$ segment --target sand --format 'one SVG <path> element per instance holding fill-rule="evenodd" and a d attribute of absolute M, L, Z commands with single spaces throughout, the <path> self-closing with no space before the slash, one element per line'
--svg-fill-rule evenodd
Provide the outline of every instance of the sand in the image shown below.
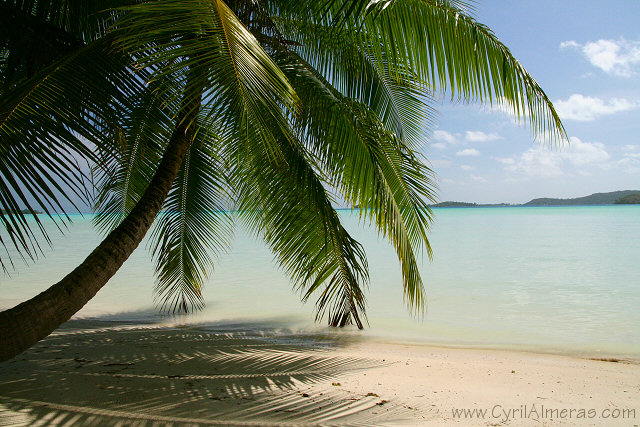
<path fill-rule="evenodd" d="M 8 362 L 0 363 L 0 425 L 130 425 L 143 426 L 176 425 L 434 425 L 500 425 L 523 426 L 568 425 L 637 426 L 640 422 L 640 364 L 633 361 L 612 362 L 565 356 L 509 351 L 394 344 L 351 338 L 308 336 L 251 336 L 238 332 L 97 322 L 76 321 L 69 323 L 26 353 Z"/>

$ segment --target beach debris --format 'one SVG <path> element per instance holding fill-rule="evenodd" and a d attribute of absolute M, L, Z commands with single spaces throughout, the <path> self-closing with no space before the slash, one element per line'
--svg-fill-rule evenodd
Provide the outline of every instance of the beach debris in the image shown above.
<path fill-rule="evenodd" d="M 332 384 L 330 385 L 335 386 L 341 386 L 341 383 L 337 382 L 332 382 Z"/>
<path fill-rule="evenodd" d="M 608 362 L 617 363 L 621 362 L 621 360 L 616 358 L 592 358 L 589 360 L 601 361 Z"/>

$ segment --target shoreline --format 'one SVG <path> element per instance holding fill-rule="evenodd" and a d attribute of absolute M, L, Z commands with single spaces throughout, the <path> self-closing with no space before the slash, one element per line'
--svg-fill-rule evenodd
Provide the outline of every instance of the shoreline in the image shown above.
<path fill-rule="evenodd" d="M 467 348 L 490 348 L 572 355 L 580 357 L 640 359 L 640 338 L 635 324 L 640 324 L 636 265 L 640 250 L 638 241 L 628 238 L 640 232 L 636 216 L 626 209 L 592 208 L 559 208 L 541 216 L 534 212 L 510 210 L 486 212 L 456 210 L 441 214 L 430 238 L 437 250 L 434 261 L 420 264 L 429 302 L 424 316 L 413 316 L 404 305 L 400 270 L 397 264 L 389 262 L 395 257 L 393 249 L 367 228 L 360 228 L 356 217 L 344 214 L 345 225 L 367 250 L 367 259 L 371 270 L 367 296 L 371 327 L 363 333 L 376 339 Z M 277 267 L 272 254 L 264 245 L 256 241 L 240 227 L 229 252 L 221 259 L 202 292 L 207 308 L 191 316 L 195 322 L 247 321 L 258 325 L 274 320 L 278 327 L 314 331 L 312 300 L 303 305 L 288 276 Z M 16 305 L 47 289 L 53 281 L 67 274 L 100 242 L 89 217 L 75 223 L 72 234 L 55 240 L 54 247 L 41 261 L 23 268 L 2 282 L 5 297 L 0 306 Z M 83 309 L 79 316 L 143 321 L 154 320 L 153 292 L 154 286 L 153 265 L 145 251 L 140 248 L 115 277 Z"/>
<path fill-rule="evenodd" d="M 504 343 L 458 342 L 454 340 L 422 339 L 406 336 L 397 338 L 391 337 L 388 333 L 376 332 L 374 327 L 361 331 L 351 327 L 341 328 L 324 327 L 317 324 L 297 329 L 288 325 L 288 319 L 281 320 L 276 318 L 259 320 L 250 318 L 222 319 L 213 321 L 197 320 L 180 321 L 175 318 L 159 316 L 155 319 L 119 319 L 117 314 L 107 320 L 101 316 L 73 317 L 70 322 L 86 323 L 92 327 L 102 322 L 117 327 L 124 325 L 132 327 L 139 325 L 148 327 L 171 328 L 184 328 L 196 330 L 220 332 L 225 331 L 233 332 L 242 331 L 249 337 L 267 335 L 284 340 L 290 339 L 295 341 L 301 338 L 317 338 L 357 343 L 361 342 L 374 343 L 382 345 L 400 345 L 449 349 L 498 351 L 546 355 L 564 356 L 588 360 L 599 360 L 640 364 L 640 353 L 609 350 L 592 350 L 582 347 L 576 348 L 553 346 L 544 347 L 534 343 Z"/>
<path fill-rule="evenodd" d="M 544 356 L 565 357 L 578 360 L 586 360 L 628 364 L 636 365 L 640 365 L 640 356 L 621 354 L 610 352 L 592 352 L 586 351 L 544 348 L 525 345 L 516 346 L 496 344 L 497 345 L 475 344 L 461 344 L 433 342 L 423 342 L 407 340 L 389 340 L 383 339 L 371 338 L 366 340 L 372 344 L 377 344 L 382 346 L 405 347 L 414 347 L 437 350 L 466 351 L 481 351 L 501 353 L 510 353 L 537 356 Z"/>
<path fill-rule="evenodd" d="M 482 425 L 634 425 L 640 421 L 640 364 L 634 361 L 615 363 L 567 356 L 497 349 L 459 348 L 418 344 L 391 344 L 369 339 L 343 339 L 333 336 L 292 336 L 252 335 L 239 330 L 207 330 L 194 327 L 172 327 L 103 321 L 76 320 L 71 322 L 21 356 L 0 364 L 0 419 L 16 425 L 39 423 L 93 423 L 102 425 L 172 423 L 180 425 Z M 634 418 L 603 418 L 605 411 L 635 410 Z M 593 417 L 577 418 L 580 409 L 597 411 Z M 533 416 L 547 408 L 555 418 Z M 560 416 L 564 408 L 572 415 Z M 481 412 L 468 413 L 453 414 L 464 410 Z"/>

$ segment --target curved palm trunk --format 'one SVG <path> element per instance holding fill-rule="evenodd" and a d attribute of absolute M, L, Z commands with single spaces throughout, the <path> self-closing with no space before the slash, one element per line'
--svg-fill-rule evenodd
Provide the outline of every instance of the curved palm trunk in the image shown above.
<path fill-rule="evenodd" d="M 187 86 L 181 111 L 177 118 L 177 123 L 159 167 L 140 200 L 118 227 L 112 231 L 84 261 L 63 279 L 35 297 L 12 308 L 0 313 L 0 361 L 7 360 L 21 353 L 49 334 L 83 307 L 107 282 L 119 269 L 141 242 L 162 207 L 191 143 L 194 134 L 195 122 L 199 110 L 203 88 L 201 78 L 196 83 L 192 80 Z"/>

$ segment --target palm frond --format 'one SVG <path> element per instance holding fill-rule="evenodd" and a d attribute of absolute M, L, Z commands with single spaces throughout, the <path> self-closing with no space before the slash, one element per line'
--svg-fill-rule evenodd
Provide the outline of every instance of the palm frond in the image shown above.
<path fill-rule="evenodd" d="M 279 15 L 285 15 L 299 19 L 320 22 L 333 28 L 334 34 L 341 34 L 350 23 L 359 22 L 370 15 L 375 17 L 379 12 L 389 6 L 394 0 L 324 0 L 320 1 L 308 0 L 271 0 L 266 2 L 271 6 L 276 7 Z M 440 2 L 459 9 L 472 16 L 476 10 L 476 0 L 440 0 Z"/>
<path fill-rule="evenodd" d="M 16 250 L 34 258 L 39 248 L 38 238 L 20 210 L 24 207 L 31 212 L 41 210 L 57 224 L 63 224 L 66 217 L 58 218 L 55 213 L 65 214 L 70 207 L 77 210 L 77 201 L 88 203 L 86 162 L 101 162 L 91 148 L 95 146 L 108 147 L 112 140 L 111 136 L 121 108 L 127 101 L 127 91 L 140 84 L 126 70 L 127 58 L 113 50 L 109 40 L 103 39 L 75 50 L 35 75 L 4 92 L 0 104 L 0 173 L 2 177 L 0 206 L 13 214 L 1 217 Z M 34 215 L 35 221 L 45 239 L 49 239 L 38 217 Z"/>
<path fill-rule="evenodd" d="M 434 122 L 433 95 L 440 91 L 460 100 L 505 104 L 530 124 L 533 133 L 562 140 L 567 137 L 555 109 L 540 86 L 489 29 L 473 19 L 473 1 L 461 0 L 274 0 L 252 1 L 196 0 L 10 1 L 0 4 L 0 57 L 1 94 L 0 109 L 0 207 L 16 214 L 0 217 L 11 242 L 0 240 L 32 256 L 38 249 L 38 236 L 20 208 L 41 209 L 52 218 L 78 199 L 88 201 L 85 172 L 79 162 L 92 163 L 98 189 L 95 200 L 98 228 L 113 229 L 140 199 L 162 158 L 168 136 L 182 128 L 197 129 L 193 143 L 154 230 L 151 245 L 157 265 L 156 296 L 166 309 L 183 312 L 202 305 L 201 288 L 213 265 L 214 255 L 224 250 L 232 228 L 229 215 L 223 212 L 230 198 L 255 233 L 265 239 L 306 299 L 318 292 L 317 315 L 337 326 L 353 323 L 362 328 L 368 275 L 364 250 L 344 228 L 334 207 L 334 191 L 393 244 L 401 265 L 405 297 L 410 308 L 420 311 L 426 301 L 418 262 L 423 250 L 432 255 L 427 233 L 432 216 L 427 203 L 434 200 L 433 174 L 416 152 Z M 48 238 L 37 216 L 34 222 Z"/>
<path fill-rule="evenodd" d="M 567 136 L 561 121 L 549 98 L 535 80 L 488 27 L 478 22 L 450 1 L 436 0 L 382 0 L 375 3 L 373 10 L 363 21 L 362 42 L 369 47 L 371 56 L 382 62 L 387 55 L 392 59 L 388 64 L 404 64 L 398 72 L 403 72 L 405 67 L 415 71 L 421 80 L 442 91 L 450 91 L 452 97 L 495 104 L 505 103 L 518 118 L 525 118 L 535 136 L 549 136 L 553 139 L 566 140 Z M 390 69 L 392 75 L 397 71 Z"/>
<path fill-rule="evenodd" d="M 210 125 L 206 127 L 200 126 L 186 159 L 152 231 L 150 244 L 156 263 L 157 284 L 155 288 L 156 298 L 164 309 L 174 312 L 185 312 L 203 307 L 201 288 L 213 267 L 213 260 L 215 256 L 227 250 L 232 232 L 232 221 L 228 209 L 228 198 L 225 172 L 218 153 L 220 143 L 219 136 L 214 133 L 215 125 Z"/>
<path fill-rule="evenodd" d="M 262 237 L 276 255 L 279 264 L 291 277 L 302 292 L 303 300 L 307 300 L 316 292 L 320 293 L 316 304 L 317 320 L 327 315 L 330 326 L 343 326 L 353 323 L 362 329 L 365 309 L 365 297 L 363 288 L 368 282 L 366 255 L 360 244 L 352 238 L 342 225 L 331 199 L 315 169 L 311 159 L 285 142 L 280 150 L 285 154 L 286 168 L 268 161 L 259 151 L 251 159 L 251 163 L 236 172 L 237 207 L 240 215 L 255 233 Z"/>
<path fill-rule="evenodd" d="M 394 134 L 386 130 L 377 117 L 361 105 L 351 102 L 344 102 L 352 116 L 351 123 L 354 134 L 338 134 L 338 139 L 327 150 L 336 150 L 331 156 L 343 156 L 343 160 L 348 158 L 342 173 L 333 183 L 342 193 L 345 199 L 353 206 L 359 206 L 361 216 L 363 220 L 372 222 L 384 237 L 389 238 L 398 255 L 402 271 L 404 291 L 409 307 L 417 312 L 424 308 L 425 298 L 422 280 L 419 272 L 417 254 L 424 248 L 431 257 L 431 248 L 427 235 L 432 217 L 427 203 L 434 200 L 434 183 L 431 179 L 432 171 L 407 150 Z"/>
<path fill-rule="evenodd" d="M 94 222 L 100 231 L 107 232 L 113 230 L 132 209 L 145 191 L 160 161 L 174 125 L 171 118 L 180 107 L 163 98 L 157 89 L 168 82 L 153 81 L 141 90 L 133 99 L 131 110 L 124 115 L 114 136 L 117 140 L 112 147 L 116 151 L 109 152 L 99 147 L 100 158 L 107 159 L 93 168 L 94 187 L 97 191 L 94 197 L 94 211 L 98 213 L 94 218 Z"/>
<path fill-rule="evenodd" d="M 251 121 L 259 124 L 254 130 L 272 158 L 278 158 L 277 145 L 269 129 L 286 134 L 289 128 L 287 120 L 282 110 L 296 111 L 298 101 L 296 94 L 282 73 L 257 41 L 222 0 L 169 0 L 161 2 L 148 3 L 123 9 L 124 15 L 116 24 L 114 33 L 123 49 L 133 52 L 140 67 L 157 70 L 151 75 L 151 81 L 170 73 L 178 78 L 194 67 L 206 68 L 209 72 L 202 75 L 206 79 L 203 109 L 225 113 L 220 119 L 239 127 L 238 133 L 247 133 L 247 123 Z M 183 93 L 174 90 L 174 85 L 164 88 L 180 98 Z"/>
<path fill-rule="evenodd" d="M 372 57 L 365 47 L 360 45 L 361 38 L 356 30 L 346 29 L 337 38 L 331 27 L 317 23 L 277 17 L 274 21 L 285 38 L 291 42 L 291 46 L 286 50 L 282 49 L 276 53 L 276 57 L 285 62 L 283 66 L 295 66 L 286 62 L 291 60 L 292 55 L 296 56 L 295 61 L 308 65 L 314 69 L 345 97 L 357 100 L 365 104 L 381 118 L 385 126 L 410 145 L 415 147 L 425 140 L 435 122 L 435 109 L 431 106 L 433 102 L 431 90 L 426 90 L 427 84 L 419 80 L 416 74 L 409 69 L 399 72 L 402 64 L 388 65 L 388 58 L 381 62 Z M 389 70 L 394 70 L 393 76 Z"/>
<path fill-rule="evenodd" d="M 0 48 L 3 52 L 0 68 L 1 89 L 5 90 L 37 73 L 74 50 L 79 48 L 104 36 L 107 28 L 117 12 L 112 9 L 136 2 L 138 0 L 104 0 L 99 2 L 92 0 L 76 0 L 72 1 L 44 0 L 33 1 L 7 0 L 0 3 Z"/>
<path fill-rule="evenodd" d="M 422 91 L 449 92 L 452 98 L 506 105 L 518 118 L 528 121 L 535 136 L 549 137 L 555 140 L 567 140 L 566 132 L 550 100 L 535 80 L 488 27 L 475 20 L 473 1 L 437 0 L 380 0 L 372 1 L 356 0 L 316 2 L 294 2 L 290 0 L 272 0 L 273 13 L 280 14 L 290 21 L 308 22 L 327 28 L 336 40 L 346 37 L 351 40 L 355 32 L 359 37 L 353 44 L 364 50 L 377 64 L 385 64 L 392 79 L 406 74 L 408 70 L 415 75 L 414 81 L 423 83 Z M 322 50 L 320 46 L 305 47 L 314 48 Z M 332 76 L 324 74 L 330 81 Z"/>
<path fill-rule="evenodd" d="M 382 235 L 390 239 L 395 248 L 402 266 L 404 290 L 409 306 L 418 310 L 423 307 L 424 297 L 422 280 L 418 271 L 417 254 L 424 247 L 430 257 L 431 250 L 427 236 L 431 214 L 427 202 L 434 200 L 434 184 L 431 170 L 422 163 L 408 146 L 392 132 L 386 129 L 378 116 L 365 105 L 343 96 L 324 79 L 317 70 L 298 62 L 296 74 L 290 73 L 289 78 L 297 89 L 301 84 L 306 90 L 298 90 L 307 109 L 303 110 L 300 128 L 311 151 L 327 174 L 328 183 L 340 191 L 346 201 L 352 206 L 358 206 L 363 220 L 373 222 Z"/>

